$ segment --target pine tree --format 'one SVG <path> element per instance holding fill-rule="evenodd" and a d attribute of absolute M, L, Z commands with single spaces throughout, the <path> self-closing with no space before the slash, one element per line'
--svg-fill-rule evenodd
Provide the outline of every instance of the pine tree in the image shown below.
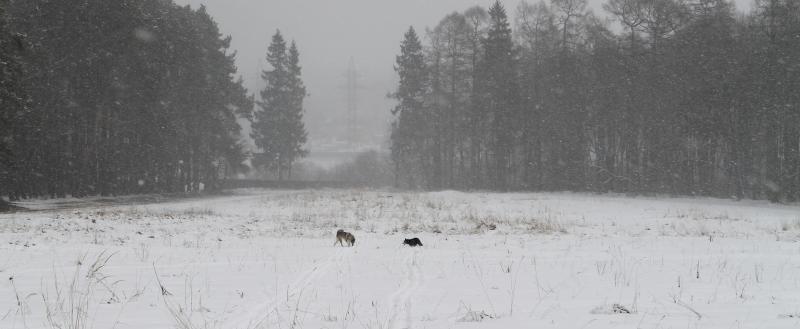
<path fill-rule="evenodd" d="M 226 162 L 234 166 L 240 165 L 243 159 L 242 147 L 239 141 L 241 128 L 237 122 L 237 114 L 247 117 L 252 107 L 246 91 L 241 84 L 241 78 L 238 82 L 232 79 L 236 72 L 236 67 L 234 63 L 235 52 L 229 52 L 231 39 L 229 36 L 222 36 L 218 29 L 217 25 L 202 6 L 194 15 L 196 31 L 198 31 L 197 42 L 205 48 L 201 58 L 201 73 L 205 73 L 206 77 L 200 91 L 201 96 L 198 108 L 202 110 L 196 118 L 201 133 L 197 139 L 203 141 L 198 150 L 198 181 L 204 183 L 206 187 L 210 185 L 214 187 L 218 185 L 220 163 Z"/>
<path fill-rule="evenodd" d="M 408 186 L 415 187 L 419 183 L 423 183 L 419 176 L 424 170 L 427 161 L 424 157 L 424 143 L 427 127 L 426 116 L 424 106 L 424 99 L 427 92 L 428 79 L 422 45 L 414 28 L 410 27 L 404 36 L 401 46 L 401 53 L 396 58 L 395 70 L 399 76 L 399 84 L 397 90 L 391 96 L 398 101 L 397 106 L 392 110 L 395 120 L 392 125 L 391 141 L 392 159 L 395 165 L 396 184 L 399 184 L 400 176 L 405 176 Z"/>
<path fill-rule="evenodd" d="M 514 54 L 514 46 L 505 8 L 498 1 L 489 9 L 490 25 L 487 36 L 483 41 L 484 51 L 484 56 L 480 64 L 479 74 L 477 84 L 481 93 L 479 100 L 479 107 L 489 116 L 490 126 L 490 147 L 493 164 L 490 180 L 496 189 L 506 190 L 511 176 L 511 157 L 515 141 L 518 98 L 517 75 Z"/>
<path fill-rule="evenodd" d="M 283 36 L 277 30 L 268 49 L 267 61 L 273 69 L 262 73 L 262 77 L 266 83 L 265 89 L 261 91 L 261 99 L 257 104 L 261 110 L 255 112 L 252 136 L 256 144 L 263 152 L 261 160 L 268 170 L 277 172 L 279 181 L 284 179 L 284 173 L 289 173 L 293 162 L 307 153 L 303 148 L 306 138 L 306 132 L 302 121 L 303 115 L 302 102 L 306 95 L 306 91 L 301 78 L 301 68 L 299 64 L 299 53 L 294 45 L 288 50 Z"/>

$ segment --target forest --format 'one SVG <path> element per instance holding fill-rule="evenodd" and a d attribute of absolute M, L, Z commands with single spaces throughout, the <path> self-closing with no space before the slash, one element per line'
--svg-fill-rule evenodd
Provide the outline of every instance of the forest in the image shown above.
<path fill-rule="evenodd" d="M 0 94 L 0 192 L 13 200 L 42 196 L 52 197 L 124 194 L 152 192 L 190 192 L 212 187 L 224 170 L 236 170 L 245 158 L 238 119 L 252 116 L 253 100 L 236 77 L 235 52 L 230 50 L 230 38 L 222 36 L 216 24 L 203 7 L 196 10 L 160 0 L 113 1 L 96 0 L 76 2 L 35 0 L 15 1 L 2 0 L 0 4 L 0 51 L 2 70 Z"/>
<path fill-rule="evenodd" d="M 800 2 L 791 0 L 757 0 L 752 11 L 739 13 L 728 0 L 607 0 L 602 14 L 589 11 L 586 0 L 553 0 L 534 3 L 523 2 L 511 11 L 498 2 L 487 10 L 477 7 L 445 16 L 436 26 L 421 33 L 412 28 L 404 35 L 395 68 L 400 78 L 395 97 L 391 150 L 397 185 L 430 189 L 465 189 L 611 192 L 641 194 L 699 195 L 741 199 L 745 198 L 793 201 L 800 199 L 800 85 Z"/>
<path fill-rule="evenodd" d="M 590 10 L 586 0 L 553 0 L 531 3 L 523 1 L 509 9 L 499 1 L 489 8 L 474 7 L 444 16 L 432 29 L 407 29 L 394 64 L 399 83 L 390 96 L 396 103 L 391 130 L 391 168 L 343 168 L 340 176 L 355 177 L 364 171 L 390 177 L 396 187 L 427 190 L 574 191 L 713 196 L 790 202 L 800 200 L 800 54 L 800 3 L 792 0 L 757 0 L 752 10 L 741 13 L 727 0 L 606 0 L 601 13 Z M 272 69 L 261 74 L 267 86 L 257 98 L 245 88 L 235 65 L 236 53 L 204 7 L 192 8 L 161 0 L 82 1 L 0 0 L 0 195 L 12 201 L 27 198 L 201 191 L 220 187 L 222 179 L 247 170 L 246 162 L 276 172 L 279 179 L 290 178 L 296 160 L 307 154 L 302 101 L 308 94 L 302 81 L 297 46 L 276 32 L 265 59 Z M 261 153 L 252 155 L 239 122 L 244 120 L 254 124 L 250 136 Z M 384 162 L 360 157 L 353 166 L 382 166 Z"/>

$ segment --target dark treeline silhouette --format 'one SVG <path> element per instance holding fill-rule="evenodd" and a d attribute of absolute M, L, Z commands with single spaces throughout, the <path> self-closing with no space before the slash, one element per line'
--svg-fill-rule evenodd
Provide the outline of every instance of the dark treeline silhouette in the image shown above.
<path fill-rule="evenodd" d="M 230 38 L 221 36 L 216 24 L 203 7 L 195 10 L 162 0 L 90 0 L 86 1 L 2 0 L 0 4 L 0 71 L 0 192 L 12 200 L 37 196 L 57 197 L 152 192 L 196 191 L 216 185 L 220 171 L 238 169 L 244 158 L 237 117 L 251 118 L 253 102 L 239 80 L 235 80 L 234 53 L 229 50 Z"/>
<path fill-rule="evenodd" d="M 559 190 L 703 195 L 788 201 L 800 200 L 800 1 L 789 0 L 758 0 L 752 13 L 738 14 L 731 3 L 721 0 L 611 0 L 603 7 L 620 31 L 586 10 L 586 0 L 556 0 L 534 4 L 520 3 L 512 22 L 499 2 L 488 11 L 478 7 L 448 15 L 422 39 L 412 28 L 405 36 L 395 68 L 400 77 L 392 136 L 392 152 L 398 185 L 434 189 Z"/>

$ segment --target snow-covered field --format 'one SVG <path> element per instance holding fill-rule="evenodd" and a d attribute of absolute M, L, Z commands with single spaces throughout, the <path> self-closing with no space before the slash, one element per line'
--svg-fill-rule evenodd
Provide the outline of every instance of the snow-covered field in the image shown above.
<path fill-rule="evenodd" d="M 0 328 L 228 328 L 800 328 L 800 207 L 712 199 L 648 198 L 562 193 L 503 194 L 446 192 L 418 193 L 350 190 L 296 191 L 239 190 L 227 196 L 154 202 L 147 199 L 38 202 L 23 204 L 39 211 L 0 215 Z M 357 242 L 354 248 L 332 246 L 338 227 L 354 233 Z M 400 245 L 404 238 L 420 237 L 425 247 L 411 248 Z"/>

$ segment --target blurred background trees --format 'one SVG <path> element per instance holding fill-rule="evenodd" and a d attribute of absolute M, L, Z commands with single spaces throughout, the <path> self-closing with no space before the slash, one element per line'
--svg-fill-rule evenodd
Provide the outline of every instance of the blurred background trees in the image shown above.
<path fill-rule="evenodd" d="M 586 9 L 586 0 L 556 0 L 535 3 L 523 2 L 517 7 L 511 30 L 506 30 L 503 6 L 498 2 L 486 14 L 479 7 L 448 15 L 428 33 L 424 47 L 424 95 L 418 106 L 427 118 L 425 126 L 405 125 L 402 113 L 397 117 L 391 145 L 428 145 L 420 148 L 401 148 L 420 165 L 401 175 L 397 185 L 439 189 L 556 190 L 676 194 L 744 198 L 768 198 L 774 201 L 800 200 L 800 83 L 800 4 L 790 0 L 759 0 L 751 13 L 737 13 L 727 0 L 610 0 L 603 6 L 611 23 Z"/>

